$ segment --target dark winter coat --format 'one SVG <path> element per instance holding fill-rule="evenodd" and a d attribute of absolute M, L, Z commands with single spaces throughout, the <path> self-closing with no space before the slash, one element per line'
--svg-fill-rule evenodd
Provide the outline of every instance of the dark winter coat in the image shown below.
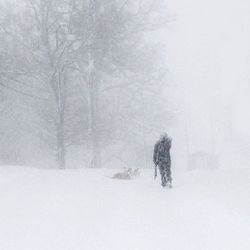
<path fill-rule="evenodd" d="M 172 142 L 172 139 L 169 137 L 164 137 L 156 143 L 154 149 L 154 153 L 153 160 L 155 165 L 166 165 L 170 166 L 171 164 L 170 150 Z"/>

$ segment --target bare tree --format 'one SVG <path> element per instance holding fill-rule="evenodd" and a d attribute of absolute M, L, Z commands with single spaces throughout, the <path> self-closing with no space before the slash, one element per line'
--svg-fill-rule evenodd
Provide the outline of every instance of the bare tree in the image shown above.
<path fill-rule="evenodd" d="M 159 65 L 160 57 L 155 57 L 151 52 L 155 52 L 145 45 L 145 41 L 147 37 L 147 32 L 151 32 L 162 27 L 166 27 L 167 19 L 166 14 L 161 15 L 159 1 L 153 1 L 148 2 L 124 0 L 126 1 L 104 0 L 106 1 L 95 0 L 81 1 L 75 0 L 72 20 L 74 33 L 79 41 L 79 64 L 89 91 L 89 133 L 92 150 L 92 159 L 91 166 L 96 167 L 101 166 L 101 153 L 102 143 L 104 141 L 105 128 L 104 124 L 107 119 L 107 115 L 101 116 L 105 113 L 103 108 L 107 103 L 107 99 L 104 101 L 105 92 L 108 92 L 111 100 L 113 90 L 117 89 L 121 91 L 125 88 L 130 94 L 139 93 L 146 90 L 148 85 L 154 85 L 154 88 L 158 88 L 163 79 L 162 68 L 159 72 Z M 109 126 L 114 129 L 112 125 L 113 121 L 109 121 Z M 115 112 L 115 108 L 113 104 L 113 113 Z M 112 119 L 118 116 L 113 115 Z"/>
<path fill-rule="evenodd" d="M 70 38 L 68 7 L 67 1 L 44 0 L 32 1 L 27 0 L 23 4 L 23 9 L 16 23 L 2 26 L 3 30 L 10 38 L 13 44 L 18 44 L 18 52 L 16 57 L 19 61 L 16 68 L 7 76 L 13 79 L 14 85 L 5 86 L 21 93 L 41 100 L 43 102 L 36 101 L 36 105 L 40 114 L 42 129 L 39 127 L 37 132 L 44 140 L 48 142 L 56 154 L 57 161 L 60 168 L 65 168 L 65 161 L 66 147 L 72 143 L 72 138 L 68 138 L 67 130 L 72 124 L 69 118 L 74 111 L 67 107 L 68 104 L 72 103 L 74 84 L 69 85 L 69 83 L 74 77 L 75 66 L 74 53 L 74 45 L 75 41 Z M 74 104 L 75 109 L 79 109 L 78 101 Z"/>
<path fill-rule="evenodd" d="M 59 168 L 65 168 L 67 146 L 87 144 L 92 153 L 91 167 L 101 167 L 102 148 L 112 145 L 117 145 L 122 137 L 123 146 L 129 144 L 128 138 L 135 138 L 134 134 L 142 141 L 146 152 L 146 144 L 145 135 L 157 127 L 153 120 L 163 112 L 160 95 L 161 89 L 165 79 L 166 70 L 160 55 L 149 41 L 149 33 L 166 26 L 168 19 L 164 11 L 159 11 L 159 1 L 105 0 L 26 0 L 20 2 L 18 14 L 9 7 L 2 15 L 0 30 L 10 48 L 6 49 L 9 62 L 2 76 L 1 86 L 5 88 L 27 97 L 34 108 L 35 118 L 29 129 L 49 146 L 56 156 Z M 151 105 L 147 112 L 145 108 L 147 105 Z"/>

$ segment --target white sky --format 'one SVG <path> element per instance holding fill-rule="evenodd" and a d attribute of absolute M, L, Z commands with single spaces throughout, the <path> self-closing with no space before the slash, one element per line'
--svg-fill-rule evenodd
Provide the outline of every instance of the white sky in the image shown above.
<path fill-rule="evenodd" d="M 169 31 L 166 40 L 168 48 L 168 52 L 167 56 L 172 77 L 178 86 L 181 101 L 185 95 L 185 99 L 182 103 L 186 112 L 191 136 L 196 147 L 202 147 L 208 143 L 209 137 L 211 137 L 211 124 L 209 120 L 213 121 L 213 126 L 217 128 L 216 133 L 220 133 L 220 130 L 224 130 L 224 135 L 228 137 L 228 133 L 232 133 L 231 130 L 226 131 L 226 127 L 232 127 L 238 136 L 243 136 L 250 135 L 250 113 L 248 110 L 250 106 L 249 69 L 250 27 L 249 8 L 250 2 L 243 0 L 188 0 L 167 0 L 171 13 L 177 13 L 176 20 Z M 229 124 L 231 120 L 233 124 Z"/>

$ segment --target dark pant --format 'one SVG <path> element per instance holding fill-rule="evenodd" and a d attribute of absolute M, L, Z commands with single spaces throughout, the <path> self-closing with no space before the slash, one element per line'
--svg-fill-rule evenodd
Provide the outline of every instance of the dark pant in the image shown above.
<path fill-rule="evenodd" d="M 161 178 L 162 186 L 166 186 L 168 184 L 172 185 L 171 169 L 171 168 L 170 164 L 166 163 L 160 163 L 159 165 L 160 175 L 161 173 Z"/>

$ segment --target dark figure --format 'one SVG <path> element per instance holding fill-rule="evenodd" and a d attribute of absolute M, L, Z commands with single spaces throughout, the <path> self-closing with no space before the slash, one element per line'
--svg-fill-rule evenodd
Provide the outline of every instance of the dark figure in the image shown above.
<path fill-rule="evenodd" d="M 168 186 L 170 189 L 172 186 L 171 167 L 171 163 L 170 150 L 172 142 L 172 139 L 166 134 L 162 134 L 164 135 L 161 135 L 160 139 L 156 144 L 155 143 L 153 160 L 156 167 L 156 174 L 155 178 L 157 175 L 157 165 L 159 169 L 160 170 L 162 186 L 164 187 Z"/>

